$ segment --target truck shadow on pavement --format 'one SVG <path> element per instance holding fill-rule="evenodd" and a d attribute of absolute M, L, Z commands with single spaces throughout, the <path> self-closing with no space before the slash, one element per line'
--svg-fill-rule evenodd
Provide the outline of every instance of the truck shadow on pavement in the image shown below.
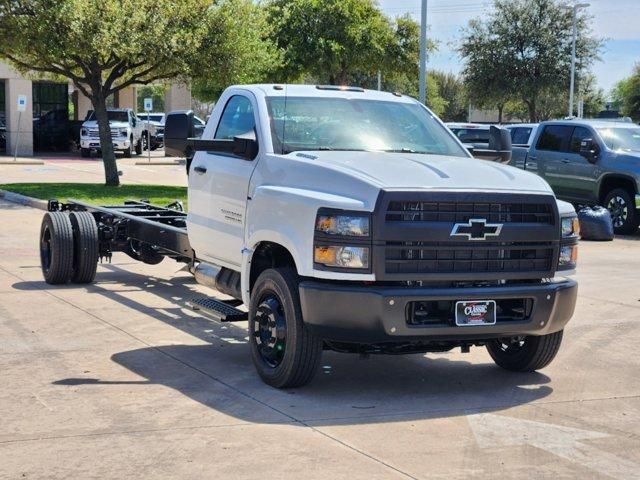
<path fill-rule="evenodd" d="M 104 385 L 136 385 L 142 396 L 146 385 L 164 385 L 203 405 L 242 420 L 261 423 L 286 422 L 320 425 L 367 423 L 456 416 L 504 409 L 541 400 L 552 393 L 549 376 L 539 373 L 512 373 L 496 367 L 483 349 L 472 349 L 473 364 L 457 351 L 442 355 L 370 356 L 366 360 L 354 355 L 325 351 L 319 373 L 311 384 L 300 389 L 276 390 L 262 383 L 254 369 L 250 359 L 246 323 L 226 324 L 208 319 L 182 305 L 191 297 L 202 295 L 189 275 L 180 275 L 166 279 L 133 272 L 128 265 L 124 268 L 111 264 L 102 267 L 94 284 L 83 287 L 89 295 L 100 295 L 115 305 L 119 314 L 111 317 L 106 311 L 87 309 L 88 313 L 119 328 L 126 329 L 126 314 L 143 314 L 144 321 L 160 321 L 193 337 L 196 344 L 163 345 L 136 334 L 145 347 L 113 354 L 111 360 L 141 378 L 133 380 L 121 380 L 117 378 L 62 378 L 51 383 L 61 386 Z M 44 288 L 56 292 L 42 282 L 21 282 L 13 286 L 18 289 Z M 143 292 L 150 302 L 132 298 L 131 291 Z M 263 409 L 271 410 L 271 415 L 264 416 Z"/>

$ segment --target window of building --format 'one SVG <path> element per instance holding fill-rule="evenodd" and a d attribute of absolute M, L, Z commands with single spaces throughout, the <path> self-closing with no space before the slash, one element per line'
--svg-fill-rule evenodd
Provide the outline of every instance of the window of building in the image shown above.
<path fill-rule="evenodd" d="M 68 151 L 71 140 L 71 132 L 69 120 L 69 103 L 68 84 L 64 83 L 40 82 L 33 82 L 33 134 L 35 151 Z"/>

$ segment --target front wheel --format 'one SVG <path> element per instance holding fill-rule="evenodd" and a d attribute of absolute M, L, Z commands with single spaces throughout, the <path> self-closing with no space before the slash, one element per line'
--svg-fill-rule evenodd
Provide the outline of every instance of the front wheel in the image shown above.
<path fill-rule="evenodd" d="M 296 273 L 290 268 L 266 269 L 257 279 L 252 292 L 249 310 L 249 331 L 251 354 L 254 365 L 263 381 L 269 385 L 278 388 L 297 387 L 307 384 L 314 376 L 320 363 L 322 352 L 322 341 L 305 328 L 303 323 L 298 291 L 298 281 Z"/>
<path fill-rule="evenodd" d="M 141 137 L 136 144 L 135 147 L 135 151 L 136 155 L 142 155 L 143 151 L 143 141 Z"/>
<path fill-rule="evenodd" d="M 487 349 L 494 362 L 499 366 L 508 370 L 524 372 L 532 372 L 546 367 L 555 357 L 559 350 L 563 335 L 563 330 L 548 335 L 538 336 L 524 336 L 504 338 L 493 340 L 487 343 Z"/>
<path fill-rule="evenodd" d="M 640 222 L 640 216 L 635 207 L 635 202 L 633 196 L 625 189 L 617 188 L 608 193 L 604 200 L 604 206 L 608 209 L 611 214 L 615 234 L 631 234 L 636 231 Z"/>

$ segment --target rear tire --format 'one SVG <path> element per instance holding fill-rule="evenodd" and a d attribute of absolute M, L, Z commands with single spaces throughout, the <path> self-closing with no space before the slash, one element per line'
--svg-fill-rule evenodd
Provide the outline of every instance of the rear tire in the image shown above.
<path fill-rule="evenodd" d="M 614 230 L 615 234 L 632 234 L 636 232 L 640 223 L 640 215 L 635 207 L 635 200 L 633 195 L 626 190 L 621 188 L 617 188 L 608 193 L 604 200 L 604 205 L 611 213 Z"/>
<path fill-rule="evenodd" d="M 555 357 L 559 350 L 563 336 L 563 330 L 548 335 L 538 336 L 513 337 L 494 340 L 490 341 L 486 346 L 489 353 L 492 358 L 497 365 L 508 370 L 523 372 L 532 372 L 546 367 Z"/>
<path fill-rule="evenodd" d="M 99 248 L 98 229 L 93 216 L 88 212 L 71 212 L 69 215 L 72 225 L 74 240 L 74 266 L 71 281 L 75 283 L 84 284 L 91 283 L 94 279 L 96 274 L 99 252 Z"/>
<path fill-rule="evenodd" d="M 302 317 L 298 289 L 298 279 L 294 270 L 290 268 L 265 269 L 257 279 L 252 292 L 249 310 L 249 331 L 251 354 L 254 365 L 261 379 L 267 384 L 276 388 L 298 387 L 307 384 L 314 376 L 318 369 L 322 353 L 322 341 L 305 328 Z"/>
<path fill-rule="evenodd" d="M 44 215 L 41 227 L 40 242 L 40 250 L 41 266 L 44 278 L 47 283 L 52 285 L 65 284 L 70 280 L 73 272 L 74 248 L 74 242 L 72 226 L 69 215 L 61 212 L 48 212 Z"/>

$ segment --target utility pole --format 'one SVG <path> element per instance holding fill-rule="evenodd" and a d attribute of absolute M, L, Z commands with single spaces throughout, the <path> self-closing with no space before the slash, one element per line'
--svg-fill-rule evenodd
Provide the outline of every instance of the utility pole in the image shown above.
<path fill-rule="evenodd" d="M 577 3 L 572 7 L 568 5 L 564 8 L 572 8 L 573 12 L 573 26 L 572 49 L 571 74 L 570 84 L 569 103 L 569 107 L 568 116 L 573 117 L 574 96 L 575 74 L 576 52 L 577 23 L 577 15 L 578 9 L 582 8 L 586 8 L 591 5 L 587 3 Z"/>
<path fill-rule="evenodd" d="M 426 72 L 427 50 L 427 0 L 422 0 L 420 32 L 420 42 L 419 89 L 419 99 L 421 103 L 426 104 Z"/>

